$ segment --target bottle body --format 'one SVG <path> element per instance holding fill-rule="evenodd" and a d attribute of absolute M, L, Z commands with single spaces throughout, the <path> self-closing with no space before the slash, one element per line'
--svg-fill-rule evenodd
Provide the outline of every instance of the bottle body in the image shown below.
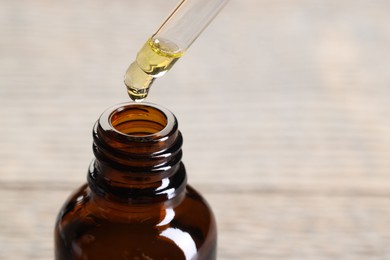
<path fill-rule="evenodd" d="M 181 160 L 181 135 L 177 130 L 169 131 L 168 137 L 161 133 L 170 127 L 170 117 L 163 113 L 164 117 L 150 115 L 150 109 L 146 114 L 149 121 L 154 123 L 146 127 L 156 129 L 145 131 L 144 119 L 140 119 L 140 113 L 145 105 L 136 105 L 138 114 L 134 124 L 133 109 L 118 108 L 108 118 L 112 121 L 107 127 L 113 127 L 115 136 L 125 131 L 125 138 L 118 143 L 119 138 L 113 143 L 106 131 L 99 133 L 99 125 L 94 128 L 95 135 L 94 148 L 95 157 L 88 170 L 88 183 L 79 188 L 65 203 L 58 216 L 55 228 L 55 260 L 79 259 L 175 259 L 216 259 L 216 246 L 217 236 L 215 219 L 209 206 L 199 193 L 187 184 L 186 171 Z M 165 123 L 155 125 L 156 119 Z M 117 124 L 112 124 L 113 120 L 119 120 Z M 175 137 L 169 141 L 173 132 Z M 131 143 L 127 142 L 130 135 Z M 119 117 L 114 116 L 120 112 Z M 128 133 L 130 127 L 132 132 Z"/>
<path fill-rule="evenodd" d="M 84 185 L 67 201 L 58 217 L 55 232 L 56 260 L 83 259 L 176 259 L 216 259 L 216 227 L 214 218 L 211 213 L 208 206 L 197 192 L 188 185 L 185 190 L 177 205 L 150 205 L 138 206 L 133 209 L 129 207 L 123 211 L 116 209 L 99 208 L 94 200 L 88 185 Z"/>

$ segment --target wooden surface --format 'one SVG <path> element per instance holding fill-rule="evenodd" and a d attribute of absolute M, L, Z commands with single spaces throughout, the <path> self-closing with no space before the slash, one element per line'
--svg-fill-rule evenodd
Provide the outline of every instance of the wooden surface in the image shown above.
<path fill-rule="evenodd" d="M 204 194 L 216 213 L 219 230 L 219 259 L 390 259 L 390 20 L 390 1 L 375 1 L 327 0 L 319 1 L 285 0 L 276 1 L 232 0 L 224 10 L 169 73 L 154 85 L 148 100 L 167 107 L 177 115 L 185 140 L 184 157 L 190 183 Z M 92 157 L 91 130 L 94 122 L 106 107 L 128 100 L 122 80 L 126 69 L 143 43 L 178 2 L 173 0 L 81 1 L 1 0 L 0 8 L 0 259 L 53 259 L 52 231 L 56 214 L 68 194 L 85 181 L 86 170 Z"/>

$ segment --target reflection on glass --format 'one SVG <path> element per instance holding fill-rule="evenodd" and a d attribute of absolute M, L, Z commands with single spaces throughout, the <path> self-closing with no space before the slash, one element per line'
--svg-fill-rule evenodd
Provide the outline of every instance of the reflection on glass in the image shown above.
<path fill-rule="evenodd" d="M 183 252 L 186 258 L 187 259 L 191 259 L 195 256 L 197 251 L 195 243 L 190 234 L 179 229 L 175 228 L 167 228 L 167 229 L 161 232 L 160 235 L 166 238 L 167 238 L 176 244 Z"/>

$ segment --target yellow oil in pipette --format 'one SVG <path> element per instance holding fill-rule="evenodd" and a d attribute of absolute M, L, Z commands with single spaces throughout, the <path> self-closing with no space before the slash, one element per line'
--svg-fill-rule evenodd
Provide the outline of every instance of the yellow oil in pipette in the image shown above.
<path fill-rule="evenodd" d="M 228 0 L 201 0 L 193 1 L 181 0 L 173 11 L 160 27 L 144 45 L 138 53 L 135 61 L 130 65 L 125 74 L 124 82 L 127 88 L 127 91 L 131 99 L 138 102 L 143 101 L 147 96 L 151 85 L 155 79 L 165 74 L 186 51 L 195 40 L 217 14 L 221 10 Z"/>
<path fill-rule="evenodd" d="M 177 45 L 170 41 L 159 38 L 154 39 L 150 38 L 148 40 L 137 54 L 136 61 L 131 64 L 126 72 L 124 81 L 129 95 L 131 99 L 137 102 L 143 101 L 148 96 L 149 89 L 155 78 L 159 77 L 164 75 L 184 53 Z"/>

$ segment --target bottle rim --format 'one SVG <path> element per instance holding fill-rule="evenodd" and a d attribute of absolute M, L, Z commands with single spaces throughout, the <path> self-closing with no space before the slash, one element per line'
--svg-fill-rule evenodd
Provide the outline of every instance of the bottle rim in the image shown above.
<path fill-rule="evenodd" d="M 147 102 L 138 103 L 132 102 L 126 102 L 124 103 L 118 104 L 107 109 L 103 112 L 99 118 L 99 125 L 103 131 L 116 139 L 120 139 L 130 141 L 150 141 L 157 140 L 162 141 L 161 138 L 165 138 L 178 128 L 176 118 L 172 112 L 166 108 L 156 104 Z M 152 124 L 154 129 L 150 129 L 150 132 L 146 133 L 131 133 L 121 130 L 121 127 L 128 122 L 130 124 L 136 121 L 147 121 Z"/>

